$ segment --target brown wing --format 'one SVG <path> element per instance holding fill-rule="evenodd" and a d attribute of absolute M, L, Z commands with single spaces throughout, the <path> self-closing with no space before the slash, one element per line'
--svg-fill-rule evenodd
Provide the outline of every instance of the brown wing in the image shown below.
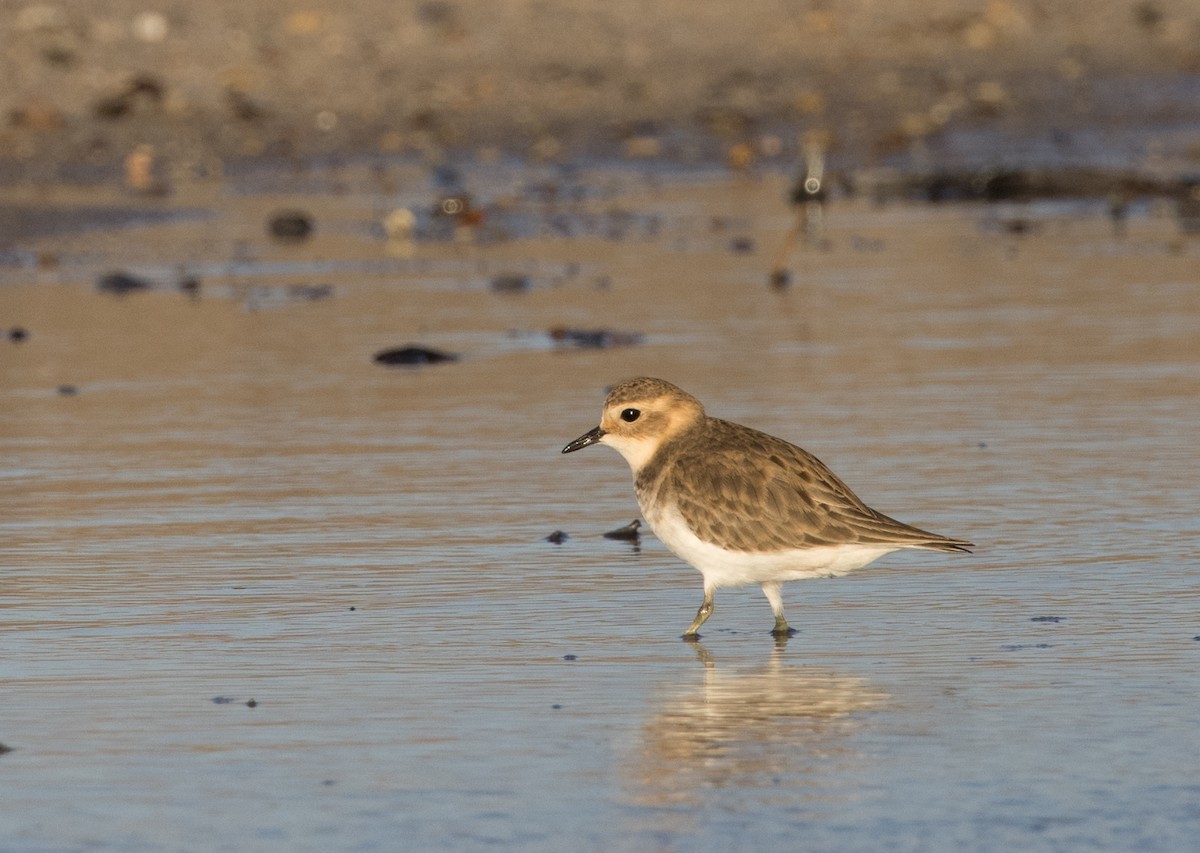
<path fill-rule="evenodd" d="M 700 537 L 735 550 L 750 551 L 846 544 L 890 544 L 946 550 L 965 550 L 968 543 L 942 537 L 902 523 L 869 508 L 820 460 L 798 447 L 773 436 L 716 419 L 709 419 L 701 435 L 687 438 L 674 448 L 663 486 L 669 489 L 684 520 Z"/>

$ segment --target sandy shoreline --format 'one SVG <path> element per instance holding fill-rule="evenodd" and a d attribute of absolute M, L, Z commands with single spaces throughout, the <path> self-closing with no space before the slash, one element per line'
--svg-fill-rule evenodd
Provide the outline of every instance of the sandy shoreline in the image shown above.
<path fill-rule="evenodd" d="M 62 178 L 115 166 L 140 144 L 176 165 L 241 158 L 416 153 L 436 162 L 448 153 L 507 154 L 551 160 L 582 155 L 718 160 L 739 144 L 757 161 L 793 162 L 806 132 L 827 137 L 832 156 L 852 165 L 991 157 L 1085 161 L 1165 157 L 1184 165 L 1200 160 L 1200 10 L 1186 2 L 1059 2 L 1045 6 L 1014 0 L 881 4 L 855 0 L 734 6 L 721 1 L 645 4 L 546 0 L 542 2 L 357 2 L 350 11 L 334 3 L 275 4 L 254 0 L 151 4 L 105 0 L 11 4 L 0 28 L 0 178 Z"/>

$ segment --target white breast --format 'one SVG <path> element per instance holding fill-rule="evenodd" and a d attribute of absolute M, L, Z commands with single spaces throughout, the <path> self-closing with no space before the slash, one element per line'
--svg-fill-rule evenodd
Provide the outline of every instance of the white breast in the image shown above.
<path fill-rule="evenodd" d="M 730 551 L 700 540 L 673 509 L 654 513 L 643 507 L 643 513 L 652 530 L 671 551 L 701 572 L 706 586 L 715 588 L 740 586 L 753 583 L 773 582 L 844 575 L 902 547 L 890 544 L 823 546 L 767 552 L 748 552 Z"/>

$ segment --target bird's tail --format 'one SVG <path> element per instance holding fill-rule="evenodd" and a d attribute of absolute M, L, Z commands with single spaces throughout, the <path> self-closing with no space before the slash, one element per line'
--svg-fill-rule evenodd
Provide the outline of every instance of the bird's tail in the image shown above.
<path fill-rule="evenodd" d="M 945 538 L 936 538 L 925 542 L 918 542 L 914 543 L 909 547 L 914 547 L 945 552 L 963 552 L 970 553 L 971 549 L 976 546 L 972 543 L 964 540 Z"/>

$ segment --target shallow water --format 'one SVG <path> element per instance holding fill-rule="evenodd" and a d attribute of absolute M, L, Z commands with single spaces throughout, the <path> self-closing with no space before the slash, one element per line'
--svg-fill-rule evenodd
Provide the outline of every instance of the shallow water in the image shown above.
<path fill-rule="evenodd" d="M 1187 850 L 1200 830 L 1195 699 L 1200 683 L 1196 425 L 1200 420 L 1200 251 L 1155 207 L 1139 208 L 1121 237 L 1090 207 L 830 206 L 822 243 L 794 249 L 790 290 L 770 292 L 766 273 L 790 223 L 783 178 L 589 171 L 568 178 L 591 189 L 546 202 L 546 174 L 509 167 L 464 177 L 507 203 L 490 220 L 522 225 L 478 240 L 388 245 L 377 222 L 394 205 L 438 192 L 401 169 L 388 195 L 351 171 L 334 191 L 311 175 L 300 190 L 198 186 L 163 204 L 189 213 L 26 240 L 0 269 L 0 327 L 25 326 L 29 340 L 0 343 L 0 632 L 1 850 L 117 850 L 610 849 Z M 783 435 L 819 455 L 871 504 L 904 520 L 978 543 L 975 555 L 894 554 L 845 578 L 788 584 L 784 596 L 797 637 L 775 644 L 766 602 L 756 589 L 722 591 L 701 644 L 678 640 L 700 599 L 699 576 L 647 535 L 637 547 L 600 536 L 637 516 L 625 462 L 604 447 L 563 458 L 561 446 L 596 423 L 604 385 L 641 372 L 675 380 L 705 401 L 710 412 Z M 602 350 L 555 350 L 544 331 L 558 325 L 641 332 L 644 345 Z M 284 204 L 313 211 L 317 236 L 300 246 L 268 243 L 262 217 Z M 462 353 L 461 362 L 401 370 L 372 364 L 372 352 L 411 341 Z M 95 292 L 94 279 L 113 268 L 152 276 L 160 289 L 119 298 Z M 607 217 L 628 227 L 568 238 L 546 221 Z M 531 278 L 526 293 L 490 293 L 491 277 L 514 270 Z M 287 286 L 332 284 L 329 299 L 292 298 Z M 183 273 L 201 275 L 198 300 L 172 290 Z M 1016 215 L 1032 226 L 1018 236 L 1001 226 Z M 753 252 L 731 251 L 735 237 L 753 238 Z"/>

